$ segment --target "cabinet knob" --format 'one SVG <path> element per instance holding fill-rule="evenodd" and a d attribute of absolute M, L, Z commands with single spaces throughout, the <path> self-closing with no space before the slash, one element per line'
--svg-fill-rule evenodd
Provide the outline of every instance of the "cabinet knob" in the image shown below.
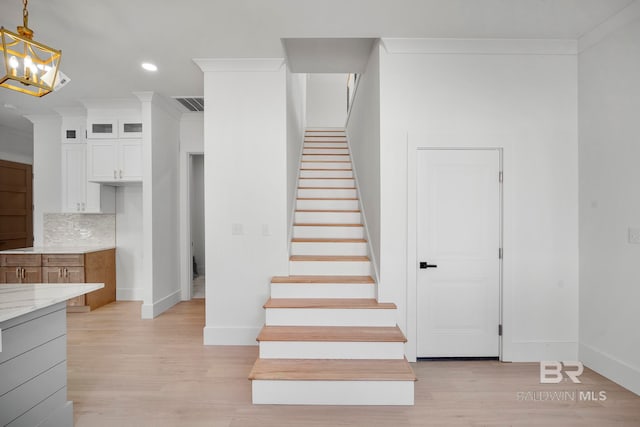
<path fill-rule="evenodd" d="M 20 279 L 20 267 L 17 267 L 16 270 L 16 278 L 19 279 Z"/>
<path fill-rule="evenodd" d="M 21 271 L 21 278 L 24 279 L 25 279 L 25 268 L 22 268 Z"/>
<path fill-rule="evenodd" d="M 119 176 L 121 180 L 123 176 L 122 170 L 119 170 Z"/>
<path fill-rule="evenodd" d="M 59 268 L 58 273 L 58 277 L 61 278 L 62 276 L 62 268 Z"/>

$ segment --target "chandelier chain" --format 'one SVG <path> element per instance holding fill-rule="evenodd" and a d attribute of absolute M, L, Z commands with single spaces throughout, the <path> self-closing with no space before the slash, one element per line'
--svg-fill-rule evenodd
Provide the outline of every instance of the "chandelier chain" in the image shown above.
<path fill-rule="evenodd" d="M 28 0 L 23 0 L 23 15 L 24 27 L 28 27 L 28 10 L 27 8 L 28 4 Z"/>

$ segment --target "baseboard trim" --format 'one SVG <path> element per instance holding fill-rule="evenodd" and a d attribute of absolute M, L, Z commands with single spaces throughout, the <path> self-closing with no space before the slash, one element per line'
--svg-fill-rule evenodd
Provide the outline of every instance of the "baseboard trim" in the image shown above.
<path fill-rule="evenodd" d="M 503 351 L 502 360 L 506 362 L 537 362 L 547 360 L 577 360 L 578 354 L 578 343 L 571 341 L 518 341 L 514 342 L 505 342 L 503 345 Z"/>
<path fill-rule="evenodd" d="M 261 328 L 227 327 L 223 327 L 205 326 L 203 331 L 204 345 L 257 345 L 256 339 L 260 332 Z"/>
<path fill-rule="evenodd" d="M 579 344 L 579 359 L 583 362 L 585 366 L 591 369 L 631 391 L 640 396 L 640 368 L 631 365 L 605 352 L 591 346 L 584 344 Z"/>
<path fill-rule="evenodd" d="M 181 291 L 182 290 L 178 289 L 165 297 L 157 301 L 152 304 L 143 304 L 141 310 L 141 315 L 142 319 L 152 319 L 156 317 L 179 302 L 181 301 Z"/>
<path fill-rule="evenodd" d="M 139 288 L 120 288 L 116 290 L 116 300 L 121 301 L 143 301 L 144 299 L 143 294 L 143 290 Z"/>

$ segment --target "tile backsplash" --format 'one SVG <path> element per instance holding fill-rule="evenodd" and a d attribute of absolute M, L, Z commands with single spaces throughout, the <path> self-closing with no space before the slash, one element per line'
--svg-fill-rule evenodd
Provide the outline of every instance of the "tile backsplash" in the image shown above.
<path fill-rule="evenodd" d="M 42 216 L 44 221 L 43 228 L 43 240 L 44 246 L 51 246 L 68 247 L 81 245 L 86 246 L 115 246 L 115 214 L 86 214 L 64 213 L 46 213 Z"/>

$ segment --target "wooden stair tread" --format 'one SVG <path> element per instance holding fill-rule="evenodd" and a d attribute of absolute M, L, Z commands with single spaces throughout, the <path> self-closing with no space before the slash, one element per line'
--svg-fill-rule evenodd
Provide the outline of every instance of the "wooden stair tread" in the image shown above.
<path fill-rule="evenodd" d="M 301 163 L 351 163 L 351 160 L 301 160 Z"/>
<path fill-rule="evenodd" d="M 366 243 L 367 241 L 366 239 L 348 238 L 292 238 L 291 241 L 293 243 Z"/>
<path fill-rule="evenodd" d="M 366 262 L 371 260 L 366 256 L 351 256 L 329 255 L 293 255 L 289 257 L 290 261 L 313 262 L 317 261 L 320 262 Z"/>
<path fill-rule="evenodd" d="M 249 376 L 249 380 L 299 380 L 352 381 L 416 381 L 415 375 L 406 359 L 383 359 L 379 360 L 363 359 L 354 360 L 336 359 L 264 359 L 258 358 Z"/>
<path fill-rule="evenodd" d="M 311 190 L 356 190 L 356 187 L 298 187 L 298 189 Z"/>
<path fill-rule="evenodd" d="M 308 226 L 333 227 L 361 227 L 364 225 L 360 223 L 343 223 L 339 224 L 327 223 L 296 223 L 293 225 L 298 227 L 301 226 L 305 227 Z"/>
<path fill-rule="evenodd" d="M 352 171 L 352 168 L 340 169 L 319 169 L 302 168 L 299 170 L 304 171 Z M 352 178 L 341 178 L 337 177 L 334 179 L 354 179 Z M 329 179 L 328 178 L 321 178 L 307 178 L 310 179 Z"/>
<path fill-rule="evenodd" d="M 395 303 L 379 303 L 374 299 L 336 299 L 314 298 L 270 298 L 263 307 L 265 308 L 307 308 L 330 309 L 397 309 Z"/>
<path fill-rule="evenodd" d="M 306 210 L 296 210 L 295 212 L 316 213 L 359 213 L 362 211 L 358 210 L 321 210 L 317 209 L 313 210 L 308 209 Z"/>
<path fill-rule="evenodd" d="M 398 326 L 390 327 L 355 327 L 333 326 L 264 326 L 256 340 L 260 341 L 298 341 L 321 342 L 405 342 L 408 341 Z"/>
<path fill-rule="evenodd" d="M 272 277 L 271 283 L 288 284 L 286 283 L 323 284 L 337 283 L 344 284 L 374 284 L 375 282 L 371 276 L 299 276 L 276 276 Z"/>

